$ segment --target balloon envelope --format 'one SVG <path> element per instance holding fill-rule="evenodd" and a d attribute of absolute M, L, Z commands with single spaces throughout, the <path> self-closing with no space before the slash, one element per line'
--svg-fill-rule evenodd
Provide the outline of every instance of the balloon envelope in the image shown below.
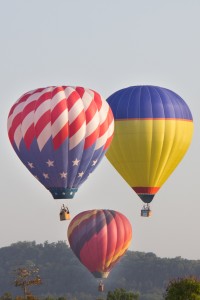
<path fill-rule="evenodd" d="M 170 175 L 182 159 L 186 152 L 191 142 L 193 131 L 193 122 L 191 113 L 189 108 L 183 99 L 175 93 L 167 89 L 154 86 L 133 86 L 118 91 L 111 95 L 107 100 L 113 112 L 115 121 L 115 134 L 110 148 L 106 155 L 108 159 L 118 172 L 145 203 L 150 203 L 154 196 Z"/>
<path fill-rule="evenodd" d="M 82 183 L 86 180 L 89 174 L 92 173 L 99 163 L 107 150 L 112 140 L 114 125 L 113 116 L 108 104 L 98 93 L 92 90 L 80 87 L 60 86 L 52 86 L 50 87 L 37 89 L 24 94 L 11 108 L 8 118 L 8 132 L 10 141 L 15 151 L 23 163 L 29 170 L 52 194 L 55 199 L 66 198 L 73 198 L 74 194 Z"/>
<path fill-rule="evenodd" d="M 132 235 L 132 228 L 128 219 L 121 213 L 111 210 L 89 210 L 81 213 L 74 217 L 70 223 L 68 229 L 68 238 L 71 249 L 85 267 L 97 278 L 106 278 L 113 267 L 125 253 L 131 241 Z"/>

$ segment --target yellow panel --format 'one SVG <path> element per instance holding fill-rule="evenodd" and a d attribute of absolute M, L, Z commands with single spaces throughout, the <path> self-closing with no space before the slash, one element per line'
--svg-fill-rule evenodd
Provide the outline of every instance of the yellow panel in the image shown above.
<path fill-rule="evenodd" d="M 185 120 L 168 119 L 149 119 L 147 120 L 115 120 L 115 129 L 114 138 L 109 149 L 106 154 L 107 157 L 112 164 L 131 187 L 161 187 L 162 185 L 173 171 L 181 160 L 186 152 L 191 142 L 193 131 L 193 122 Z"/>

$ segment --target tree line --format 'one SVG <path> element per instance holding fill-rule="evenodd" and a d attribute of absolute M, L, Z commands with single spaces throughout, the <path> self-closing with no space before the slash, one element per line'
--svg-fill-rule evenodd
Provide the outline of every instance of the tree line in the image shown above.
<path fill-rule="evenodd" d="M 47 241 L 42 244 L 38 244 L 34 241 L 30 242 L 25 241 L 12 244 L 7 247 L 0 248 L 0 296 L 2 297 L 6 293 L 10 293 L 14 297 L 21 296 L 21 290 L 14 285 L 14 277 L 13 270 L 27 264 L 35 264 L 39 269 L 42 280 L 42 284 L 31 288 L 33 294 L 44 298 L 42 299 L 64 297 L 68 300 L 94 300 L 101 296 L 97 290 L 98 282 L 78 260 L 64 241 L 60 241 L 56 243 L 50 243 Z M 108 278 L 104 281 L 105 287 L 104 298 L 109 292 L 118 289 L 123 289 L 135 295 L 140 295 L 139 300 L 161 300 L 170 280 L 181 277 L 192 276 L 200 277 L 200 260 L 189 260 L 178 257 L 172 259 L 166 258 L 159 258 L 153 253 L 145 253 L 141 252 L 127 251 L 126 255 L 120 261 L 111 272 Z"/>

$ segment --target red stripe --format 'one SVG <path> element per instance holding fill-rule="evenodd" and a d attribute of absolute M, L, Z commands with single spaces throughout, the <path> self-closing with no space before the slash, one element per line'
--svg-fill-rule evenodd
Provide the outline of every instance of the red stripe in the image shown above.
<path fill-rule="evenodd" d="M 24 137 L 24 141 L 27 148 L 28 149 L 30 149 L 30 147 L 33 141 L 35 132 L 34 129 L 34 124 L 32 124 L 28 129 L 26 132 L 25 136 Z"/>
<path fill-rule="evenodd" d="M 47 88 L 40 88 L 33 90 L 31 94 L 36 93 L 42 92 L 42 91 L 46 89 Z M 29 93 L 29 95 L 30 95 L 30 94 Z"/>
<path fill-rule="evenodd" d="M 9 141 L 10 139 L 11 144 L 14 144 L 14 132 L 12 128 L 13 127 L 11 127 L 8 133 Z"/>
<path fill-rule="evenodd" d="M 161 187 L 132 187 L 133 190 L 138 194 L 151 194 L 153 195 L 157 193 L 160 188 Z"/>
<path fill-rule="evenodd" d="M 104 123 L 101 124 L 100 129 L 100 134 L 99 136 L 105 135 L 104 134 L 108 129 L 114 118 L 112 112 L 110 108 L 109 108 L 107 116 L 104 122 Z"/>
<path fill-rule="evenodd" d="M 59 102 L 52 111 L 51 114 L 51 123 L 53 124 L 57 119 L 63 111 L 67 109 L 67 99 L 65 98 Z"/>
<path fill-rule="evenodd" d="M 37 139 L 38 137 L 49 122 L 51 122 L 51 114 L 49 109 L 48 111 L 47 111 L 42 115 L 38 121 L 35 126 L 35 131 Z"/>
<path fill-rule="evenodd" d="M 14 142 L 14 137 L 15 131 L 17 128 L 21 123 L 21 111 L 20 113 L 16 115 L 13 121 L 9 131 L 8 133 L 10 141 L 13 145 Z"/>
<path fill-rule="evenodd" d="M 32 122 L 28 129 L 27 130 L 24 136 L 24 141 L 27 148 L 28 149 L 29 149 L 34 138 L 35 134 L 33 119 L 30 121 Z M 34 101 L 25 106 L 25 107 L 22 113 L 22 123 L 23 121 L 29 113 L 33 112 L 35 110 L 36 100 L 34 100 Z"/>
<path fill-rule="evenodd" d="M 109 128 L 111 124 L 112 123 L 114 118 L 113 115 L 113 114 L 110 108 L 109 109 L 108 116 L 107 115 L 108 122 L 109 127 L 108 125 Z M 112 134 L 109 138 L 108 138 L 104 146 L 104 150 L 106 150 L 110 145 L 112 141 L 114 133 L 114 130 Z"/>
<path fill-rule="evenodd" d="M 79 95 L 80 97 L 81 98 L 82 98 L 85 92 L 85 89 L 82 87 L 76 87 L 75 89 Z"/>
<path fill-rule="evenodd" d="M 52 98 L 58 93 L 61 91 L 65 92 L 64 91 L 65 87 L 61 86 L 57 86 L 59 87 L 56 87 L 52 90 L 51 94 L 51 98 Z"/>
<path fill-rule="evenodd" d="M 101 97 L 98 93 L 93 90 L 91 91 L 94 92 L 94 100 L 97 106 L 99 111 L 100 111 L 100 110 L 102 106 L 102 101 Z"/>
<path fill-rule="evenodd" d="M 69 125 L 69 136 L 72 137 L 81 127 L 85 121 L 85 114 L 84 110 L 82 110 L 75 120 Z"/>
<path fill-rule="evenodd" d="M 12 113 L 13 113 L 15 109 L 20 103 L 25 102 L 30 95 L 30 94 L 26 95 L 23 95 L 11 108 L 8 116 L 9 118 Z"/>
<path fill-rule="evenodd" d="M 88 124 L 93 118 L 97 112 L 98 110 L 96 105 L 94 101 L 92 101 L 89 106 L 85 112 L 86 123 Z"/>
<path fill-rule="evenodd" d="M 67 138 L 68 136 L 69 127 L 68 123 L 68 121 L 64 126 L 53 139 L 53 141 L 54 149 L 57 150 Z"/>
<path fill-rule="evenodd" d="M 99 133 L 99 126 L 96 130 L 85 139 L 84 149 L 86 149 L 93 145 L 96 141 L 98 139 Z"/>
<path fill-rule="evenodd" d="M 12 144 L 14 143 L 14 135 L 17 128 L 22 122 L 27 115 L 36 108 L 37 100 L 35 100 L 27 105 L 24 103 L 25 104 L 23 109 L 16 115 L 12 121 L 12 123 L 9 132 L 9 137 Z M 44 90 L 44 88 L 40 88 L 40 89 L 35 90 L 30 93 L 27 93 L 22 96 L 12 107 L 10 111 L 9 116 L 13 113 L 15 109 L 20 103 L 25 102 L 26 102 L 29 97 L 34 94 L 40 92 Z M 27 137 L 26 138 L 27 140 Z M 31 139 L 32 141 L 32 138 Z"/>
<path fill-rule="evenodd" d="M 36 101 L 38 100 L 34 100 L 34 101 L 30 103 L 25 106 L 22 112 L 22 123 L 23 121 L 27 115 L 31 112 L 35 110 L 36 105 Z"/>
<path fill-rule="evenodd" d="M 36 109 L 44 102 L 49 99 L 52 99 L 52 93 L 50 92 L 48 92 L 43 94 L 38 98 L 35 108 Z"/>
<path fill-rule="evenodd" d="M 80 98 L 79 94 L 75 91 L 74 91 L 68 96 L 67 100 L 68 106 L 68 110 L 70 110 L 73 106 Z"/>
<path fill-rule="evenodd" d="M 105 121 L 100 125 L 100 128 L 99 137 L 103 136 L 108 129 L 109 126 L 108 121 L 108 116 Z"/>
<path fill-rule="evenodd" d="M 16 103 L 12 106 L 10 111 L 8 117 L 12 114 L 17 106 L 21 103 L 26 101 L 32 94 L 40 92 L 44 90 L 44 88 L 40 88 L 38 89 L 37 89 L 31 92 L 29 92 L 21 96 Z"/>
<path fill-rule="evenodd" d="M 107 140 L 105 144 L 103 149 L 104 151 L 107 150 L 111 143 L 113 138 L 113 135 L 111 135 Z"/>

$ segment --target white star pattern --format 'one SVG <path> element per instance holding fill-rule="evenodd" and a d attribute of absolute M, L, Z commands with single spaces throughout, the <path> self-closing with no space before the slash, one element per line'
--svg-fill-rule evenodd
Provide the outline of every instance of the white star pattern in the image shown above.
<path fill-rule="evenodd" d="M 61 172 L 63 173 L 60 173 L 61 178 L 67 178 L 67 173 L 65 172 Z"/>
<path fill-rule="evenodd" d="M 84 174 L 83 170 L 82 172 L 78 173 L 78 177 L 82 177 Z"/>
<path fill-rule="evenodd" d="M 28 164 L 31 169 L 34 168 L 34 167 L 33 163 L 29 162 L 28 163 Z"/>
<path fill-rule="evenodd" d="M 51 161 L 49 158 L 48 161 L 45 163 L 49 166 L 47 167 L 54 167 L 54 161 Z"/>
<path fill-rule="evenodd" d="M 93 166 L 95 166 L 97 162 L 97 160 L 93 160 L 92 165 Z"/>
<path fill-rule="evenodd" d="M 78 166 L 78 165 L 80 161 L 79 159 L 78 161 L 77 157 L 73 162 L 72 160 L 73 166 Z"/>
<path fill-rule="evenodd" d="M 49 179 L 49 175 L 47 173 L 43 173 L 43 175 L 45 179 Z"/>

